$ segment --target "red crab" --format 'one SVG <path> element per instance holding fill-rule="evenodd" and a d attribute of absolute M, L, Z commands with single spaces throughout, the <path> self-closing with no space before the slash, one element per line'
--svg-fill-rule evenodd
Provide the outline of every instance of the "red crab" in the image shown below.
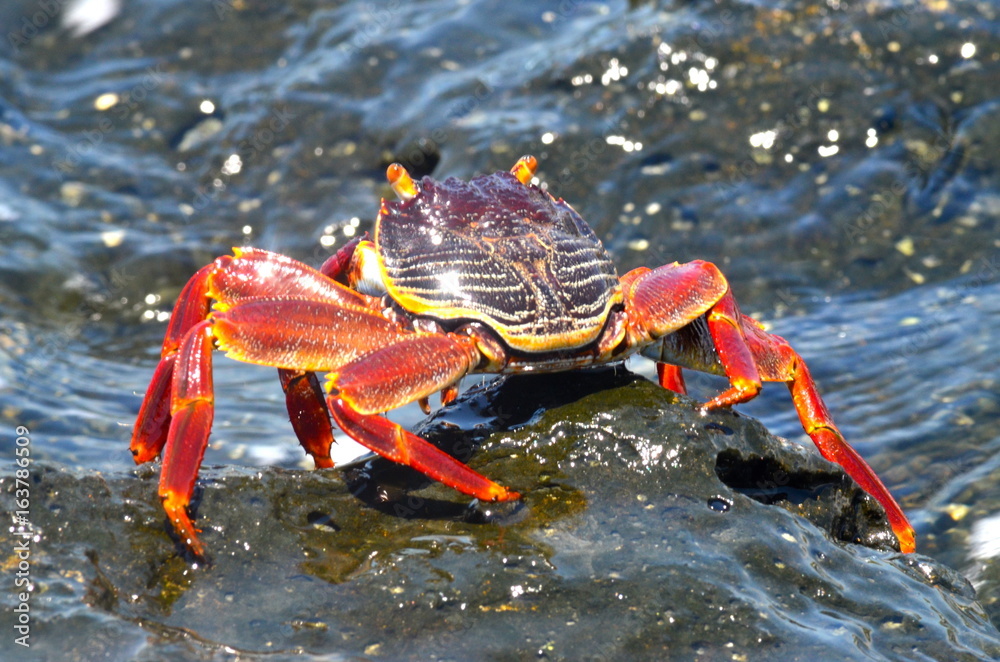
<path fill-rule="evenodd" d="M 294 431 L 318 467 L 331 467 L 332 420 L 351 437 L 384 458 L 410 466 L 459 491 L 487 501 L 518 499 L 520 494 L 498 485 L 380 414 L 416 400 L 427 411 L 429 396 L 439 391 L 444 404 L 455 398 L 460 380 L 471 373 L 554 372 L 617 361 L 639 352 L 656 361 L 662 386 L 684 393 L 680 366 L 727 376 L 731 387 L 705 403 L 707 409 L 732 406 L 755 397 L 764 381 L 786 382 L 804 428 L 824 457 L 838 464 L 883 506 L 903 552 L 915 551 L 914 532 L 899 506 L 867 463 L 843 439 L 821 399 L 804 361 L 782 338 L 765 332 L 757 322 L 741 314 L 725 277 L 713 264 L 701 261 L 632 270 L 621 278 L 594 232 L 569 205 L 530 183 L 538 163 L 527 155 L 510 170 L 463 181 L 456 179 L 414 181 L 398 163 L 389 167 L 387 177 L 400 201 L 382 201 L 371 242 L 365 238 L 346 245 L 316 270 L 285 256 L 251 248 L 237 249 L 197 271 L 180 294 L 165 336 L 161 356 L 135 424 L 130 448 L 138 464 L 163 454 L 159 493 L 172 525 L 193 555 L 205 554 L 187 511 L 213 421 L 212 353 L 217 347 L 236 360 L 278 367 Z M 321 388 L 316 372 L 326 372 L 326 388 Z"/>

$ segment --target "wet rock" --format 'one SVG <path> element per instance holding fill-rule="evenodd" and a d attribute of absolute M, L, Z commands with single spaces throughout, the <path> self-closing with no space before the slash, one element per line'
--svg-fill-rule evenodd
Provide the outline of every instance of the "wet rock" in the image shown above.
<path fill-rule="evenodd" d="M 995 659 L 1000 653 L 1000 639 L 964 577 L 924 556 L 898 554 L 879 506 L 815 451 L 771 436 L 759 422 L 728 411 L 703 415 L 692 400 L 671 394 L 618 368 L 564 375 L 514 378 L 472 391 L 425 423 L 418 431 L 489 476 L 525 493 L 518 504 L 478 504 L 405 468 L 378 460 L 346 472 L 206 467 L 202 472 L 195 510 L 212 563 L 193 565 L 171 538 L 157 500 L 155 467 L 110 476 L 44 467 L 35 473 L 32 489 L 33 650 L 51 659 L 95 659 L 95 651 L 111 659 L 215 659 L 224 645 L 240 642 L 241 659 L 311 659 L 332 654 L 387 659 L 762 659 L 839 659 L 904 658 L 914 649 L 933 659 Z M 73 652 L 58 633 L 68 626 L 85 632 L 93 650 Z M 2 533 L 4 549 L 13 549 L 12 535 Z"/>

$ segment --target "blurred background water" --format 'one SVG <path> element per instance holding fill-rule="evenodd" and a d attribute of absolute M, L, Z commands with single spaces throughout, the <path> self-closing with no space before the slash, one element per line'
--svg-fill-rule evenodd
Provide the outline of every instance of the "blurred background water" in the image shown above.
<path fill-rule="evenodd" d="M 723 268 L 743 309 L 789 340 L 806 359 L 839 426 L 895 493 L 917 529 L 919 550 L 969 576 L 995 623 L 1000 619 L 1000 402 L 998 396 L 1000 293 L 1000 96 L 1000 26 L 993 3 L 886 0 L 863 2 L 563 2 L 546 3 L 426 2 L 110 1 L 14 0 L 0 7 L 0 410 L 0 473 L 13 474 L 15 426 L 30 429 L 32 459 L 80 473 L 131 470 L 128 437 L 177 293 L 196 268 L 242 244 L 274 250 L 314 264 L 372 225 L 388 164 L 399 160 L 416 175 L 468 177 L 509 167 L 523 153 L 539 157 L 539 181 L 579 209 L 625 272 L 637 266 L 706 258 Z M 217 416 L 206 464 L 309 467 L 291 433 L 274 370 L 216 361 Z M 784 387 L 772 386 L 741 410 L 762 420 L 775 433 L 807 444 Z M 721 386 L 714 378 L 690 378 L 691 391 L 707 398 Z M 423 418 L 412 406 L 392 416 L 408 426 Z M 651 377 L 652 366 L 635 359 L 630 368 Z"/>

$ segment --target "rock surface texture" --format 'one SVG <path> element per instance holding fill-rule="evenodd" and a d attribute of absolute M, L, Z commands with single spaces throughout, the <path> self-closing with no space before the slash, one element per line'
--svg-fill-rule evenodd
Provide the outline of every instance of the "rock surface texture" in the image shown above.
<path fill-rule="evenodd" d="M 1000 657 L 1000 637 L 962 576 L 924 556 L 899 554 L 878 505 L 814 450 L 772 436 L 755 420 L 727 411 L 702 414 L 692 399 L 678 397 L 622 369 L 513 378 L 473 390 L 417 430 L 487 475 L 526 494 L 520 504 L 474 504 L 411 471 L 378 460 L 354 469 L 319 471 L 209 467 L 202 471 L 195 513 L 213 560 L 197 568 L 180 556 L 157 502 L 155 468 L 111 475 L 40 468 L 35 485 L 33 651 L 51 659 L 223 659 L 240 640 L 239 659 L 591 659 L 911 659 L 918 654 L 934 659 L 975 660 Z M 85 633 L 93 648 L 85 653 L 71 651 L 59 633 L 67 627 Z M 12 550 L 9 531 L 0 540 Z"/>

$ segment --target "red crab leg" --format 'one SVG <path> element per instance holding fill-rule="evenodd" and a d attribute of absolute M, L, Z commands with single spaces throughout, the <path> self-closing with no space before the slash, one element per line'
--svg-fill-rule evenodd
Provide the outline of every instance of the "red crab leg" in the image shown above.
<path fill-rule="evenodd" d="M 160 454 L 166 441 L 170 423 L 169 394 L 176 361 L 176 353 L 182 340 L 191 328 L 209 316 L 212 298 L 218 301 L 218 307 L 225 309 L 252 301 L 264 301 L 304 295 L 318 300 L 366 308 L 374 306 L 371 298 L 334 283 L 329 276 L 287 257 L 256 249 L 234 249 L 235 257 L 225 256 L 202 268 L 190 279 L 179 295 L 167 329 L 161 351 L 161 358 L 142 403 L 133 432 L 130 449 L 137 464 L 150 461 Z M 304 412 L 315 412 L 316 404 L 308 401 L 308 394 L 294 390 L 292 420 L 309 420 Z M 348 252 L 357 245 L 353 242 L 340 250 L 329 268 L 334 271 L 349 260 Z M 307 449 L 323 445 L 312 440 L 323 432 L 305 432 Z M 279 327 L 281 320 L 273 320 Z"/>
<path fill-rule="evenodd" d="M 164 507 L 178 533 L 196 555 L 202 555 L 202 547 L 186 511 L 209 436 L 212 418 L 211 352 L 217 329 L 209 308 L 214 298 L 222 316 L 237 318 L 273 306 L 280 314 L 256 316 L 264 321 L 267 332 L 241 339 L 246 347 L 231 343 L 248 354 L 263 341 L 270 344 L 261 353 L 284 354 L 289 362 L 270 361 L 268 365 L 282 365 L 299 373 L 315 365 L 338 366 L 359 355 L 356 339 L 347 337 L 345 342 L 319 348 L 313 337 L 311 343 L 276 330 L 285 322 L 308 317 L 308 311 L 328 315 L 327 325 L 320 329 L 330 335 L 330 325 L 351 328 L 354 321 L 367 341 L 377 344 L 397 337 L 398 329 L 375 313 L 373 299 L 338 285 L 327 276 L 283 256 L 252 249 L 235 250 L 236 257 L 222 257 L 198 271 L 182 290 L 165 334 L 160 361 L 140 409 L 130 445 L 136 462 L 147 462 L 162 453 L 161 489 Z M 306 450 L 314 454 L 320 467 L 328 463 L 330 432 L 323 441 L 322 416 L 327 416 L 321 392 L 303 396 L 303 390 L 320 390 L 314 375 L 301 381 L 287 380 L 300 414 L 297 429 L 307 428 L 310 434 L 301 433 Z M 303 411 L 308 400 L 324 409 Z M 280 316 L 282 308 L 297 312 L 285 319 Z M 298 327 L 299 332 L 309 333 L 309 323 Z M 231 319 L 224 329 L 232 332 L 234 326 Z M 326 428 L 333 430 L 327 417 Z M 296 342 L 303 351 L 296 353 Z M 291 300 L 296 295 L 307 299 Z"/>
<path fill-rule="evenodd" d="M 288 299 L 275 301 L 249 301 L 224 311 L 213 313 L 214 333 L 219 347 L 235 360 L 299 371 L 327 371 L 336 369 L 368 353 L 411 333 L 400 328 L 373 311 L 325 301 Z"/>
<path fill-rule="evenodd" d="M 519 498 L 517 494 L 493 483 L 437 448 L 376 414 L 421 399 L 450 386 L 475 366 L 480 357 L 472 352 L 476 342 L 466 337 L 403 331 L 372 311 L 320 301 L 287 300 L 283 301 L 248 301 L 214 314 L 214 332 L 219 346 L 236 360 L 308 370 L 330 370 L 330 388 L 340 391 L 328 398 L 328 407 L 338 425 L 353 439 L 387 458 L 412 466 L 433 478 L 479 498 L 503 500 Z"/>
<path fill-rule="evenodd" d="M 197 536 L 197 532 L 187 512 L 200 465 L 206 448 L 213 419 L 214 403 L 211 362 L 213 347 L 211 323 L 206 319 L 193 327 L 185 337 L 177 353 L 177 367 L 173 376 L 170 403 L 171 419 L 167 441 L 164 448 L 159 490 L 159 494 L 168 517 L 191 551 L 199 557 L 204 557 L 204 549 Z"/>
<path fill-rule="evenodd" d="M 767 333 L 752 319 L 740 314 L 731 292 L 727 293 L 708 315 L 708 326 L 721 362 L 732 387 L 707 403 L 706 408 L 730 406 L 753 398 L 759 391 L 762 380 L 787 382 L 803 428 L 825 458 L 840 465 L 863 489 L 881 504 L 904 553 L 915 552 L 915 534 L 904 513 L 877 475 L 865 461 L 847 442 L 835 425 L 815 386 L 804 361 L 782 338 Z"/>
<path fill-rule="evenodd" d="M 753 320 L 740 313 L 725 279 L 715 266 L 704 262 L 694 262 L 682 265 L 669 265 L 653 270 L 637 269 L 622 278 L 629 321 L 629 342 L 640 345 L 662 337 L 659 361 L 672 358 L 688 366 L 713 372 L 723 371 L 732 386 L 705 404 L 707 408 L 730 406 L 753 398 L 759 391 L 762 380 L 787 382 L 799 417 L 805 430 L 825 458 L 838 464 L 866 491 L 882 505 L 903 552 L 915 551 L 914 532 L 899 506 L 872 469 L 846 441 L 834 424 L 801 357 L 780 337 L 768 334 Z M 703 314 L 704 326 L 697 326 Z"/>
<path fill-rule="evenodd" d="M 286 406 L 293 429 L 301 445 L 313 457 L 316 468 L 332 468 L 334 464 L 330 457 L 330 447 L 334 440 L 332 426 L 323 391 L 315 372 L 307 371 L 303 372 L 286 369 L 278 369 L 279 379 L 286 396 Z"/>
<path fill-rule="evenodd" d="M 185 336 L 192 327 L 206 318 L 210 307 L 210 302 L 206 295 L 207 282 L 215 266 L 211 264 L 202 268 L 191 277 L 181 292 L 167 328 L 161 350 L 161 359 L 155 371 L 145 395 L 134 428 L 130 446 L 135 462 L 139 464 L 153 460 L 160 454 L 166 442 L 171 419 L 169 395 L 172 381 L 177 350 Z"/>
<path fill-rule="evenodd" d="M 215 310 L 224 310 L 238 304 L 256 300 L 309 300 L 333 302 L 351 306 L 370 308 L 377 304 L 377 300 L 343 286 L 327 275 L 289 257 L 253 248 L 234 248 L 234 256 L 224 256 L 216 259 L 212 266 L 211 278 L 208 282 L 208 295 L 216 301 Z"/>
<path fill-rule="evenodd" d="M 419 437 L 377 414 L 429 396 L 436 391 L 446 390 L 477 365 L 480 357 L 474 341 L 468 337 L 431 334 L 414 334 L 363 357 L 328 376 L 329 406 L 335 422 L 352 438 L 389 460 L 415 468 L 431 478 L 462 492 L 487 501 L 503 501 L 517 499 L 520 495 L 493 482 Z"/>
<path fill-rule="evenodd" d="M 304 309 L 320 319 L 339 320 L 342 326 L 361 320 L 358 331 L 363 331 L 365 322 L 373 322 L 381 331 L 390 327 L 385 320 L 367 311 L 377 307 L 377 300 L 340 285 L 345 282 L 354 252 L 364 237 L 359 237 L 340 249 L 317 271 L 291 258 L 256 249 L 238 249 L 234 258 L 223 257 L 218 260 L 219 269 L 212 280 L 212 296 L 220 301 L 216 308 L 230 311 L 216 313 L 229 324 L 238 318 L 243 324 L 260 325 L 253 330 L 245 329 L 241 342 L 247 346 L 264 340 L 263 350 L 276 353 L 304 344 L 300 338 L 282 333 L 300 319 Z M 333 467 L 330 455 L 333 433 L 324 393 L 314 372 L 279 367 L 279 379 L 286 396 L 286 406 L 293 429 L 301 445 L 313 458 L 317 468 Z M 306 359 L 302 353 L 280 360 L 257 360 L 266 364 L 316 365 L 349 360 L 354 354 L 338 359 L 336 349 L 324 356 L 313 354 Z M 328 326 L 319 329 L 313 343 L 339 331 Z M 273 314 L 274 310 L 294 312 L 287 320 Z M 226 343 L 226 330 L 216 334 Z M 351 313 L 345 313 L 340 305 L 352 308 Z M 268 283 L 262 294 L 260 283 Z M 386 337 L 376 331 L 374 338 Z M 312 326 L 307 320 L 301 328 Z"/>
<path fill-rule="evenodd" d="M 293 428 L 300 443 L 313 458 L 317 468 L 329 468 L 334 465 L 330 458 L 333 430 L 324 393 L 314 372 L 338 367 L 384 344 L 394 341 L 404 333 L 386 319 L 367 309 L 350 307 L 327 301 L 291 300 L 273 301 L 250 299 L 214 315 L 214 334 L 220 347 L 236 360 L 280 367 L 279 378 L 286 395 L 286 405 Z"/>
<path fill-rule="evenodd" d="M 130 449 L 136 464 L 140 464 L 154 460 L 161 452 L 166 441 L 171 418 L 170 409 L 170 392 L 173 376 L 176 352 L 160 359 L 147 389 L 134 426 Z"/>
<path fill-rule="evenodd" d="M 330 410 L 335 421 L 348 435 L 374 452 L 392 461 L 409 466 L 432 478 L 461 492 L 486 501 L 506 501 L 520 498 L 519 494 L 495 483 L 421 438 L 407 431 L 400 426 L 379 415 L 363 415 L 351 408 L 342 398 L 331 396 L 329 400 Z"/>
<path fill-rule="evenodd" d="M 833 421 L 802 358 L 779 336 L 765 333 L 752 319 L 743 317 L 743 330 L 747 343 L 755 358 L 763 378 L 770 381 L 783 381 L 787 383 L 803 428 L 813 441 L 823 457 L 842 466 L 851 477 L 883 506 L 890 524 L 899 541 L 901 552 L 911 553 L 916 550 L 914 530 L 900 507 L 872 468 L 848 443 Z"/>
<path fill-rule="evenodd" d="M 656 366 L 658 379 L 660 386 L 680 394 L 687 394 L 686 385 L 683 378 L 682 369 L 678 366 L 657 361 Z"/>
<path fill-rule="evenodd" d="M 731 291 L 727 292 L 707 314 L 708 328 L 720 362 L 730 383 L 730 388 L 704 404 L 709 409 L 728 407 L 751 400 L 760 392 L 762 382 L 755 359 L 742 333 L 741 316 Z"/>
<path fill-rule="evenodd" d="M 315 373 L 310 371 L 303 372 L 286 369 L 278 369 L 279 379 L 286 396 L 286 406 L 293 429 L 301 445 L 313 457 L 316 468 L 332 468 L 334 464 L 330 457 L 330 447 L 334 441 L 332 424 L 324 393 Z M 367 234 L 350 241 L 325 261 L 319 272 L 334 281 L 344 285 L 348 284 L 347 274 L 355 249 L 361 241 L 367 238 Z"/>

